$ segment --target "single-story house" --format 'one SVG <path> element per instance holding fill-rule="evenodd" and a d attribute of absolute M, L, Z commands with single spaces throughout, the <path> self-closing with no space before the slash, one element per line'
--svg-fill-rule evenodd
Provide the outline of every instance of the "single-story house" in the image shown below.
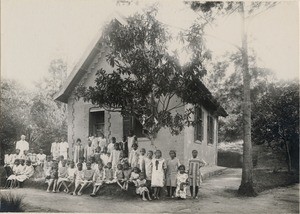
<path fill-rule="evenodd" d="M 201 88 L 211 97 L 205 103 L 201 103 L 201 108 L 196 109 L 194 117 L 202 117 L 201 123 L 195 126 L 185 127 L 183 131 L 178 135 L 174 136 L 170 133 L 169 129 L 161 129 L 154 141 L 152 146 L 150 140 L 144 137 L 142 126 L 138 121 L 130 117 L 124 119 L 119 112 L 110 112 L 86 102 L 81 99 L 76 99 L 74 92 L 77 85 L 81 84 L 87 87 L 95 85 L 96 72 L 101 68 L 107 71 L 112 71 L 112 67 L 106 62 L 105 51 L 100 45 L 102 32 L 101 29 L 70 74 L 63 86 L 56 96 L 56 100 L 67 104 L 68 108 L 68 141 L 71 151 L 77 138 L 81 139 L 86 144 L 88 136 L 103 133 L 109 141 L 112 137 L 117 137 L 117 142 L 122 141 L 123 136 L 127 136 L 129 130 L 133 129 L 138 138 L 139 148 L 152 149 L 150 150 L 161 149 L 164 158 L 169 158 L 169 150 L 176 150 L 177 156 L 185 165 L 191 156 L 191 151 L 195 149 L 199 151 L 199 157 L 203 158 L 209 165 L 217 165 L 218 121 L 218 116 L 228 116 L 223 108 L 219 106 L 207 88 L 202 83 Z M 183 114 L 186 108 L 191 108 L 190 103 L 185 106 L 175 110 Z M 126 24 L 126 19 L 118 16 L 116 18 L 121 24 Z M 171 102 L 177 103 L 181 101 L 175 98 Z"/>

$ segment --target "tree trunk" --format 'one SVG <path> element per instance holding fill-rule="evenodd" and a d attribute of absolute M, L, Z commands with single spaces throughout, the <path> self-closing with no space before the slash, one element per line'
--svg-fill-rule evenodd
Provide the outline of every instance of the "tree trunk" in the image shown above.
<path fill-rule="evenodd" d="M 250 78 L 248 64 L 248 58 L 247 35 L 245 27 L 245 12 L 244 10 L 245 2 L 240 2 L 240 11 L 242 26 L 242 63 L 244 92 L 243 107 L 243 141 L 244 139 L 243 148 L 243 159 L 242 176 L 242 180 L 238 192 L 239 195 L 250 196 L 255 196 L 257 195 L 253 187 L 253 170 L 252 153 L 251 130 L 251 111 L 250 88 Z"/>
<path fill-rule="evenodd" d="M 287 158 L 288 172 L 291 172 L 292 168 L 291 157 L 290 152 L 289 145 L 288 141 L 285 141 L 286 152 Z"/>

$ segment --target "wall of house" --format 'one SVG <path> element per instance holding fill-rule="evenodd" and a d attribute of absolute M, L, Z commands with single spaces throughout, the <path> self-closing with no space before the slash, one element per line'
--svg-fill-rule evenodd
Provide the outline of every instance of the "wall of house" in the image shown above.
<path fill-rule="evenodd" d="M 187 127 L 178 135 L 172 136 L 169 129 L 161 129 L 152 145 L 150 141 L 146 138 L 138 138 L 139 148 L 144 148 L 147 150 L 152 150 L 161 149 L 164 158 L 169 159 L 169 150 L 175 150 L 180 161 L 186 165 L 188 160 L 191 156 L 191 152 L 194 148 L 199 151 L 199 156 L 211 165 L 217 164 L 217 131 L 214 132 L 215 136 L 214 145 L 207 145 L 207 116 L 208 112 L 204 108 L 204 138 L 203 142 L 194 143 L 194 127 Z M 76 100 L 73 94 L 68 101 L 68 140 L 70 148 L 70 156 L 72 156 L 73 147 L 77 138 L 81 139 L 83 144 L 86 145 L 89 134 L 89 113 L 91 108 L 96 106 L 85 102 L 82 99 Z M 123 123 L 122 116 L 118 113 L 114 113 L 105 111 L 105 137 L 109 139 L 112 137 L 116 137 L 118 142 L 122 140 L 123 134 Z M 99 53 L 87 69 L 86 73 L 80 83 L 86 86 L 93 86 L 97 70 L 102 68 L 110 72 L 112 69 L 105 59 L 104 54 Z M 178 104 L 179 100 L 175 98 L 171 100 L 170 106 Z M 182 107 L 173 112 L 177 112 L 183 114 L 185 109 L 186 108 Z M 215 118 L 214 126 L 217 126 L 217 119 Z"/>
<path fill-rule="evenodd" d="M 198 157 L 203 159 L 204 160 L 210 165 L 216 165 L 217 163 L 217 126 L 218 120 L 215 116 L 214 119 L 214 143 L 212 144 L 208 144 L 207 141 L 207 119 L 208 111 L 204 108 L 202 106 L 202 108 L 204 115 L 203 120 L 204 118 L 203 125 L 204 129 L 202 142 L 198 141 L 195 141 L 195 129 L 193 126 L 185 127 L 184 132 L 184 150 L 185 164 L 188 164 L 188 159 L 192 157 L 191 156 L 192 150 L 197 150 L 198 152 Z M 186 108 L 190 108 L 193 106 L 189 105 L 186 105 Z M 191 118 L 192 120 L 194 116 L 192 114 Z"/>

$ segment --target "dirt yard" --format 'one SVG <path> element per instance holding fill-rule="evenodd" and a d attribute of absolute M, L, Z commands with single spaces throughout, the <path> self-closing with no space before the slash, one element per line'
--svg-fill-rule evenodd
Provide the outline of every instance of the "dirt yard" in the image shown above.
<path fill-rule="evenodd" d="M 31 189 L 20 189 L 12 190 L 12 193 L 26 196 L 24 202 L 26 203 L 25 210 L 27 212 L 100 212 L 145 213 L 171 212 L 174 213 L 260 213 L 299 213 L 299 184 L 287 187 L 269 190 L 260 193 L 258 197 L 252 198 L 240 198 L 236 196 L 236 191 L 240 183 L 241 173 L 241 169 L 226 169 L 222 175 L 208 179 L 203 184 L 200 190 L 200 196 L 198 200 L 178 200 L 166 199 L 158 201 L 144 202 L 139 199 L 126 200 L 103 196 L 92 198 L 88 195 L 78 196 L 73 196 L 62 193 L 47 193 L 43 190 Z M 1 190 L 2 193 L 10 190 Z"/>

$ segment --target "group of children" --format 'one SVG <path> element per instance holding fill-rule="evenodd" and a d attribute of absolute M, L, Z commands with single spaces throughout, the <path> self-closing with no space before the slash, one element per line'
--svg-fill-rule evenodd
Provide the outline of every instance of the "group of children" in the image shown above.
<path fill-rule="evenodd" d="M 124 146 L 124 142 L 117 143 L 114 136 L 109 144 L 102 141 L 89 138 L 87 147 L 83 148 L 81 144 L 81 140 L 77 139 L 72 160 L 68 160 L 63 156 L 59 156 L 53 159 L 53 155 L 46 156 L 41 151 L 37 162 L 36 170 L 42 167 L 47 185 L 47 192 L 59 192 L 62 190 L 67 193 L 71 192 L 72 195 L 82 195 L 84 190 L 88 187 L 93 186 L 90 196 L 95 196 L 100 189 L 105 184 L 109 184 L 116 183 L 122 190 L 127 191 L 130 183 L 136 187 L 136 194 L 141 195 L 143 200 L 160 199 L 163 186 L 166 186 L 168 197 L 185 199 L 187 194 L 187 187 L 189 186 L 192 197 L 197 198 L 198 193 L 201 180 L 200 168 L 206 164 L 204 161 L 198 158 L 198 151 L 192 150 L 192 157 L 189 161 L 189 166 L 187 172 L 185 166 L 181 164 L 174 150 L 169 151 L 170 158 L 166 160 L 162 157 L 162 153 L 159 149 L 154 152 L 149 150 L 148 152 L 143 148 L 138 151 L 138 145 L 136 138 L 132 138 L 132 142 L 125 142 L 129 145 Z M 23 160 L 16 159 L 12 168 L 13 174 L 8 177 L 8 185 L 15 186 L 17 182 L 22 182 L 32 176 L 35 171 L 29 158 L 26 162 L 26 167 Z"/>

